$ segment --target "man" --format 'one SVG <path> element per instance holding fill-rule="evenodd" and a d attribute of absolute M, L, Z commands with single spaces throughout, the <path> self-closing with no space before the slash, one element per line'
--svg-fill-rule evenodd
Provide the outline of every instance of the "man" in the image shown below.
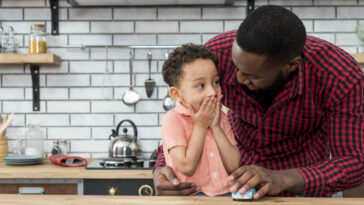
<path fill-rule="evenodd" d="M 301 20 L 290 11 L 282 7 L 269 5 L 258 8 L 246 18 L 237 31 L 226 32 L 215 37 L 204 45 L 216 54 L 218 61 L 217 65 L 224 97 L 223 104 L 229 108 L 229 119 L 242 156 L 239 168 L 230 174 L 231 192 L 239 191 L 242 195 L 251 188 L 258 188 L 255 199 L 268 195 L 291 196 L 295 195 L 314 196 L 330 196 L 339 191 L 357 186 L 364 182 L 364 76 L 357 62 L 348 54 L 336 46 L 318 38 L 307 36 Z M 195 185 L 188 183 L 179 183 L 171 169 L 164 164 L 163 154 L 160 150 L 154 174 L 154 181 L 158 195 L 187 195 L 195 192 Z"/>

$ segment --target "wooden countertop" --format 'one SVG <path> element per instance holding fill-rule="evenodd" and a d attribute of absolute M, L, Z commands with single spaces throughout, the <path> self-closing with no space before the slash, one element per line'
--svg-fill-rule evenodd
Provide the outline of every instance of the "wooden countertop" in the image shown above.
<path fill-rule="evenodd" d="M 247 204 L 262 205 L 279 204 L 283 203 L 286 205 L 305 205 L 303 204 L 318 205 L 326 204 L 335 205 L 343 204 L 348 205 L 362 205 L 364 198 L 305 198 L 301 197 L 283 198 L 272 198 L 268 197 L 255 201 L 234 201 L 229 197 L 199 197 L 195 196 L 187 197 L 180 197 L 174 196 L 170 197 L 162 196 L 164 197 L 156 196 L 151 197 L 129 196 L 92 196 L 70 195 L 15 195 L 5 194 L 0 196 L 0 204 L 27 205 L 27 204 L 50 205 L 48 204 L 57 205 L 62 205 L 67 204 L 80 205 L 99 204 L 107 205 L 112 204 L 145 205 L 145 204 L 152 205 L 183 205 L 187 204 L 192 205 L 242 205 Z"/>
<path fill-rule="evenodd" d="M 45 160 L 43 164 L 36 165 L 18 166 L 7 165 L 0 161 L 0 179 L 152 179 L 152 170 L 95 170 L 85 169 L 85 167 L 63 167 L 58 165 L 50 164 L 49 160 Z"/>

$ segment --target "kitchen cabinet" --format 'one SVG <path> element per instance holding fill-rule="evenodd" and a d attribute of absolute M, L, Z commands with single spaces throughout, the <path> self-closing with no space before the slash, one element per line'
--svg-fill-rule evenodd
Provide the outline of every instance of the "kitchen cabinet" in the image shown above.
<path fill-rule="evenodd" d="M 0 194 L 19 194 L 19 187 L 39 187 L 44 189 L 43 194 L 60 195 L 106 195 L 110 194 L 121 195 L 142 195 L 155 194 L 151 169 L 135 170 L 102 170 L 96 169 L 92 170 L 81 167 L 66 167 L 50 164 L 48 160 L 45 160 L 41 165 L 15 166 L 7 165 L 1 162 L 0 165 Z"/>

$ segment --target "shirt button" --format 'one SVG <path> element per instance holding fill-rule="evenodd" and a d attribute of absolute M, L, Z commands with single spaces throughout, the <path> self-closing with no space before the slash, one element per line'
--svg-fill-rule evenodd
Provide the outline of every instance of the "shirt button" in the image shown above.
<path fill-rule="evenodd" d="M 215 172 L 213 172 L 213 177 L 216 178 L 217 177 L 217 173 Z"/>
<path fill-rule="evenodd" d="M 214 155 L 211 151 L 210 153 L 210 157 L 213 158 Z"/>
<path fill-rule="evenodd" d="M 211 139 L 210 138 L 207 134 L 206 137 L 207 139 Z"/>

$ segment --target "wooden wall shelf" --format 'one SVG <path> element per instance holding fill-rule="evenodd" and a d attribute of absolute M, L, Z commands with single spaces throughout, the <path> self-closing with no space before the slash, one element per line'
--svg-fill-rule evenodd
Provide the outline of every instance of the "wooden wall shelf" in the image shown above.
<path fill-rule="evenodd" d="M 59 65 L 61 61 L 60 57 L 54 54 L 50 53 L 45 53 L 47 54 L 0 54 L 0 64 L 4 65 L 17 64 L 27 64 L 46 65 Z"/>
<path fill-rule="evenodd" d="M 360 53 L 356 54 L 351 54 L 354 58 L 359 64 L 364 64 L 364 53 Z"/>

